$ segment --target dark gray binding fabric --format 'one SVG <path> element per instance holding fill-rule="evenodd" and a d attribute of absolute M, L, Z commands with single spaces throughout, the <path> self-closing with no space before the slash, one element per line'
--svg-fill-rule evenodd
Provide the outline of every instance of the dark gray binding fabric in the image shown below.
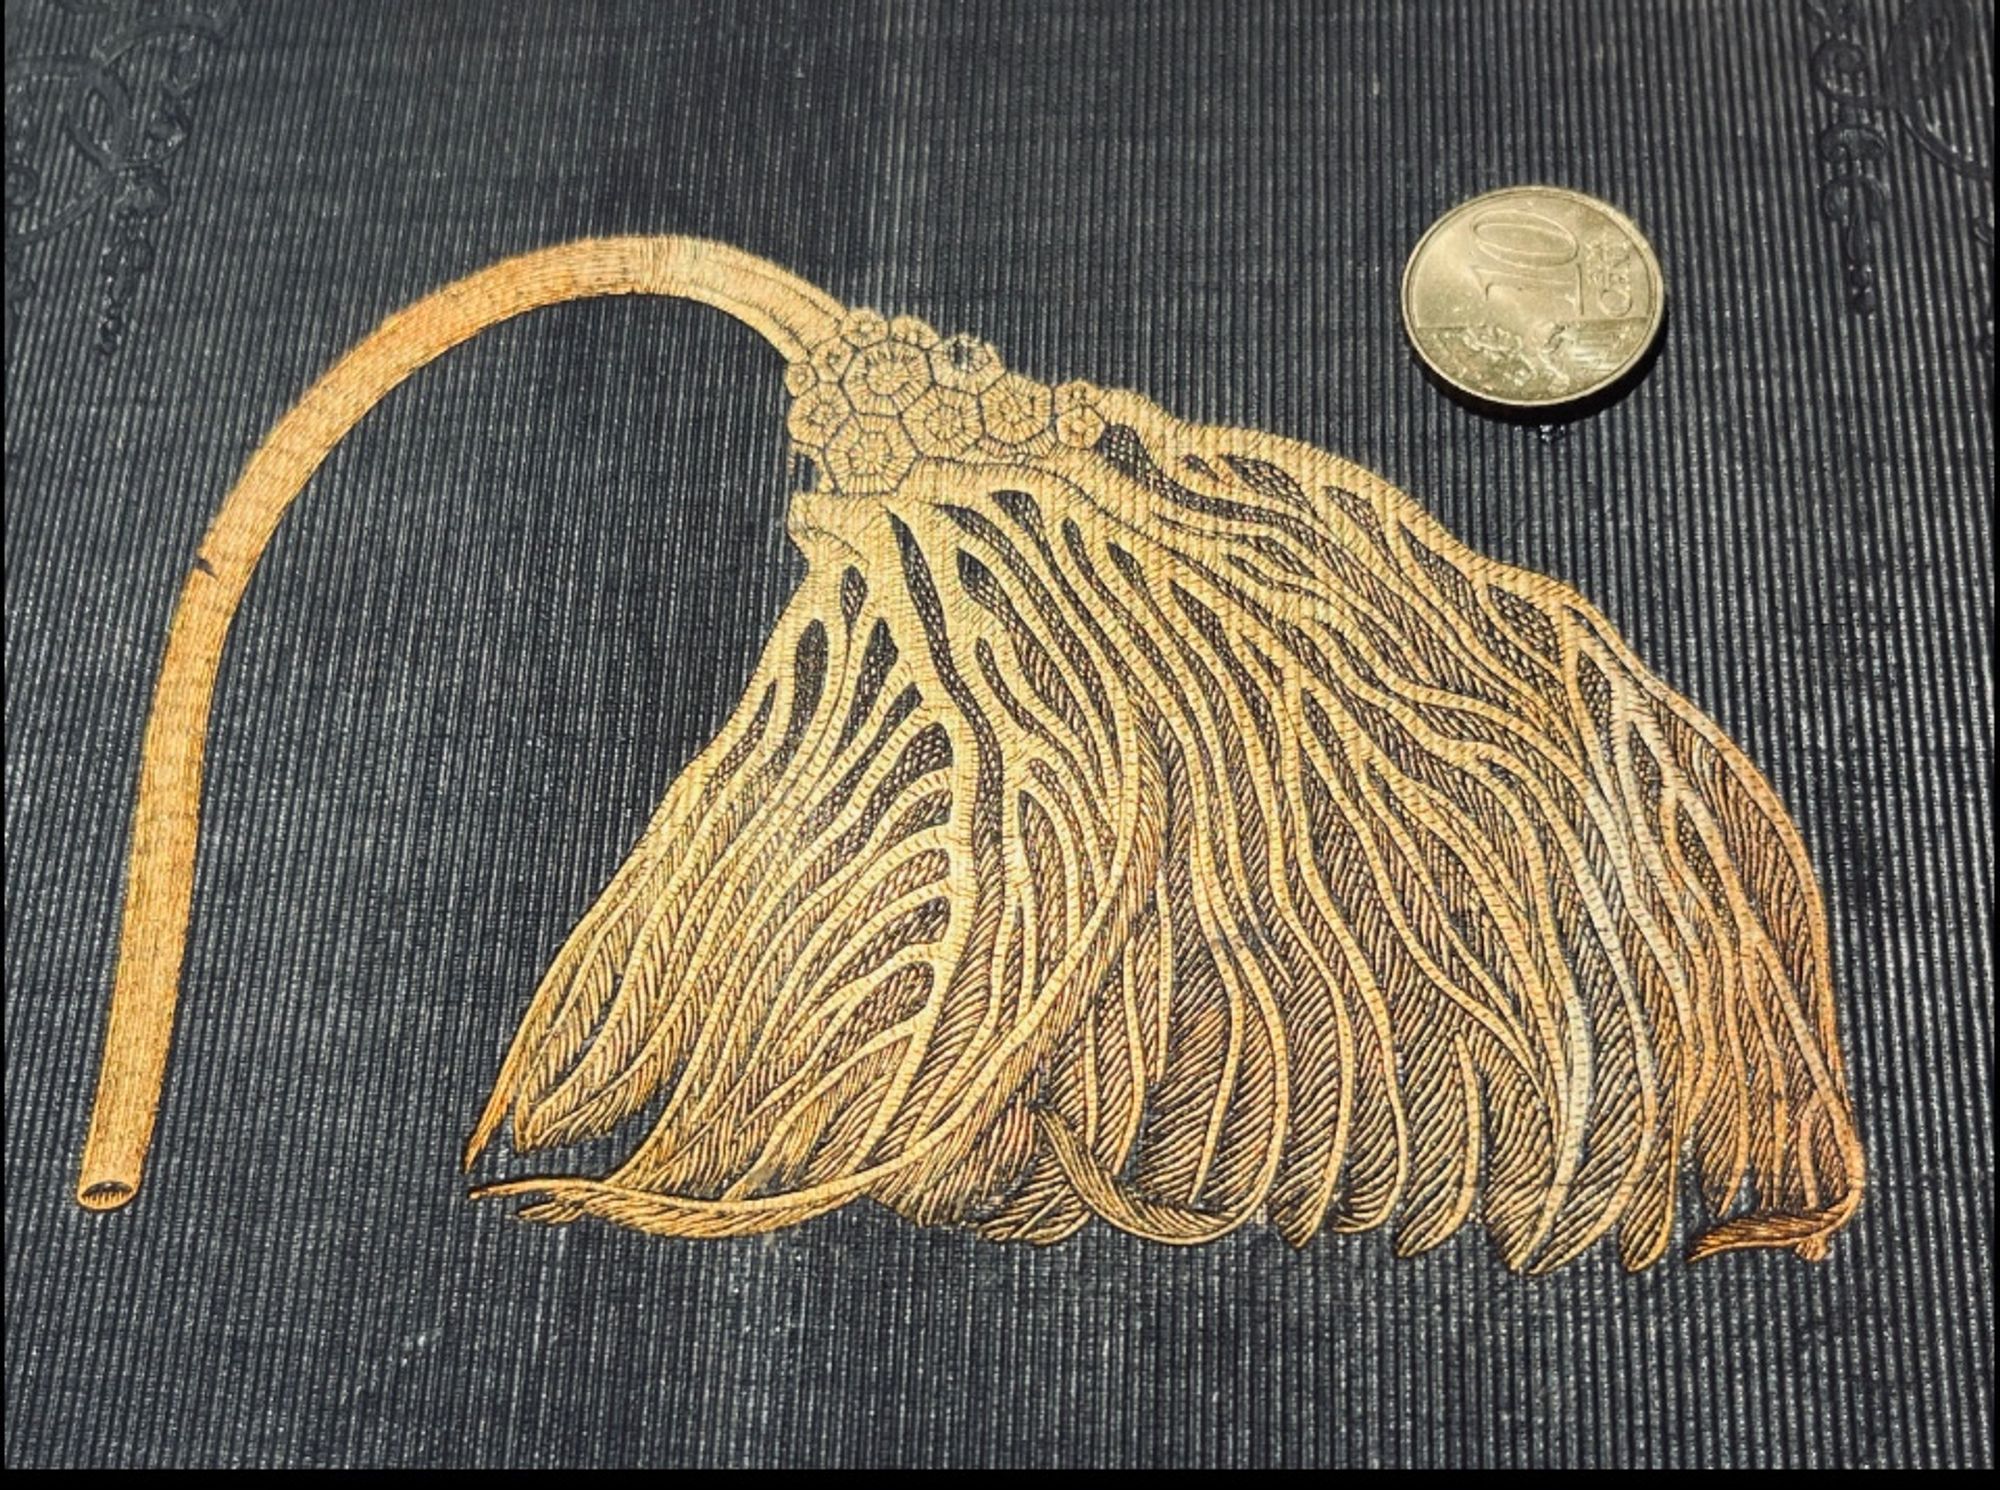
<path fill-rule="evenodd" d="M 6 1456 L 8 1464 L 1977 1465 L 1992 1460 L 1992 5 L 1983 3 L 1224 5 L 273 4 L 7 0 Z M 186 990 L 149 1186 L 128 1211 L 92 1216 L 70 1199 L 110 977 L 139 733 L 178 577 L 238 466 L 309 380 L 392 309 L 499 256 L 581 235 L 669 231 L 717 236 L 782 263 L 842 298 L 981 332 L 1033 376 L 1136 387 L 1186 415 L 1305 438 L 1383 472 L 1479 549 L 1570 579 L 1761 764 L 1796 816 L 1825 888 L 1871 1192 L 1826 1265 L 1755 1254 L 1625 1276 L 1608 1249 L 1539 1282 L 1504 1273 L 1476 1230 L 1411 1263 L 1382 1234 L 1291 1250 L 1266 1231 L 1173 1251 L 1098 1228 L 1041 1252 L 916 1229 L 865 1205 L 769 1238 L 686 1245 L 594 1225 L 536 1228 L 466 1199 L 454 1158 L 541 969 L 625 853 L 666 783 L 724 717 L 798 568 L 779 524 L 788 484 L 779 364 L 759 341 L 698 306 L 608 301 L 544 311 L 486 334 L 387 399 L 315 479 L 250 594 L 221 678 Z M 1484 420 L 1436 392 L 1406 353 L 1395 302 L 1403 256 L 1433 217 L 1472 192 L 1529 179 L 1601 194 L 1645 226 L 1669 275 L 1671 314 L 1659 360 L 1629 397 L 1557 429 Z"/>

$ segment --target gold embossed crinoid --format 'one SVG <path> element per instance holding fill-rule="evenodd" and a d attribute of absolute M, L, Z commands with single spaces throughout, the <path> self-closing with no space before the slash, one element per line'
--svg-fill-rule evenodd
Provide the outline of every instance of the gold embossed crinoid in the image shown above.
<path fill-rule="evenodd" d="M 1857 1206 L 1864 1172 L 1838 1045 L 1822 903 L 1797 834 L 1766 782 L 1716 726 L 1647 671 L 1595 609 L 1564 584 L 1470 553 L 1405 496 L 1349 462 L 1274 435 L 1187 424 L 1137 394 L 1025 379 L 982 341 L 845 307 L 772 265 L 716 243 L 670 238 L 586 241 L 498 264 L 395 315 L 319 381 L 256 452 L 206 538 L 174 619 L 145 746 L 118 973 L 79 1199 L 109 1209 L 135 1194 L 163 1079 L 191 894 L 203 737 L 226 626 L 284 510 L 340 436 L 413 369 L 495 321 L 555 301 L 625 292 L 691 296 L 744 319 L 786 357 L 790 435 L 821 477 L 791 500 L 788 529 L 809 563 L 730 722 L 673 784 L 628 861 L 553 960 L 470 1139 L 468 1163 L 505 1130 L 523 1151 L 629 1132 L 630 1152 L 611 1173 L 500 1182 L 538 1220 L 596 1217 L 671 1236 L 718 1237 L 783 1228 L 865 1197 L 918 1222 L 1049 1243 L 1098 1218 L 1147 1239 L 1192 1244 L 1262 1221 L 1291 1241 L 1394 1224 L 1398 1250 L 1416 1253 L 1479 1221 L 1510 1268 L 1551 1269 L 1613 1232 L 1626 1266 L 1645 1267 L 1670 1245 L 1683 1176 L 1696 1179 L 1705 1216 L 1691 1254 L 1776 1246 L 1816 1259 Z"/>

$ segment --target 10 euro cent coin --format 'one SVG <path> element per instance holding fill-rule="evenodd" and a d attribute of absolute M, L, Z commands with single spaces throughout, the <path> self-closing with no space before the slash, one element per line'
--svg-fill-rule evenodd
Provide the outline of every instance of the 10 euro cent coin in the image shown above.
<path fill-rule="evenodd" d="M 1665 297 L 1661 271 L 1650 245 L 1632 221 L 1605 202 L 1563 188 L 1518 185 L 1475 197 L 1447 212 L 1419 239 L 1402 278 L 1402 312 L 1407 333 L 1422 360 L 1447 384 L 1476 399 L 1508 408 L 1541 409 L 1582 400 L 1618 384 L 1642 360 L 1661 329 Z"/>

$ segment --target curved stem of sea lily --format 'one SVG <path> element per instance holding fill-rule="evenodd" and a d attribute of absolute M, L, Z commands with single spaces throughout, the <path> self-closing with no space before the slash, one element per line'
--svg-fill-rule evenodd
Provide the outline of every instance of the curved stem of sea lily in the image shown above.
<path fill-rule="evenodd" d="M 144 740 L 118 961 L 96 1097 L 76 1192 L 81 1205 L 103 1211 L 129 1203 L 139 1188 L 163 1087 L 191 906 L 205 738 L 220 657 L 242 594 L 288 508 L 326 456 L 372 407 L 417 369 L 491 325 L 545 305 L 609 295 L 650 294 L 693 299 L 725 311 L 760 332 L 790 362 L 837 333 L 842 305 L 769 262 L 717 242 L 669 235 L 584 240 L 508 259 L 445 287 L 392 316 L 329 370 L 282 419 L 249 461 L 206 535 L 184 585 L 173 619 Z"/>

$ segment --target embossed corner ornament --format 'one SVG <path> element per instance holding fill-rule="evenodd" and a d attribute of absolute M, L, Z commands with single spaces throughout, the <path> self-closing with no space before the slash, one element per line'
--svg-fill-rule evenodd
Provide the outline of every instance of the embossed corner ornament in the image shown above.
<path fill-rule="evenodd" d="M 1024 379 L 983 342 L 843 306 L 773 265 L 717 243 L 669 238 L 589 240 L 496 264 L 392 317 L 316 383 L 253 456 L 205 540 L 173 621 L 144 750 L 118 971 L 78 1199 L 107 1210 L 135 1195 L 162 1085 L 191 898 L 203 743 L 224 634 L 286 507 L 339 439 L 402 378 L 487 325 L 553 302 L 614 293 L 690 296 L 746 321 L 786 358 L 790 435 L 825 477 L 791 499 L 789 530 L 809 564 L 731 721 L 670 788 L 637 846 L 541 981 L 465 1152 L 468 1167 L 505 1128 L 524 1152 L 632 1130 L 630 1155 L 608 1175 L 520 1178 L 482 1187 L 551 1223 L 592 1216 L 664 1235 L 713 1238 L 785 1228 L 865 1196 L 914 1221 L 1046 1244 L 1097 1218 L 1154 1241 L 1196 1244 L 1262 1221 L 1291 1241 L 1394 1224 L 1398 1251 L 1416 1254 L 1477 1220 L 1509 1268 L 1548 1271 L 1614 1233 L 1625 1266 L 1647 1267 L 1670 1246 L 1682 1177 L 1696 1178 L 1705 1215 L 1690 1256 L 1767 1246 L 1818 1259 L 1858 1205 L 1864 1169 L 1841 1062 L 1821 900 L 1798 836 L 1768 785 L 1716 726 L 1647 671 L 1596 610 L 1564 584 L 1472 554 L 1397 490 L 1349 462 L 1279 436 L 1184 423 L 1137 394 Z"/>

